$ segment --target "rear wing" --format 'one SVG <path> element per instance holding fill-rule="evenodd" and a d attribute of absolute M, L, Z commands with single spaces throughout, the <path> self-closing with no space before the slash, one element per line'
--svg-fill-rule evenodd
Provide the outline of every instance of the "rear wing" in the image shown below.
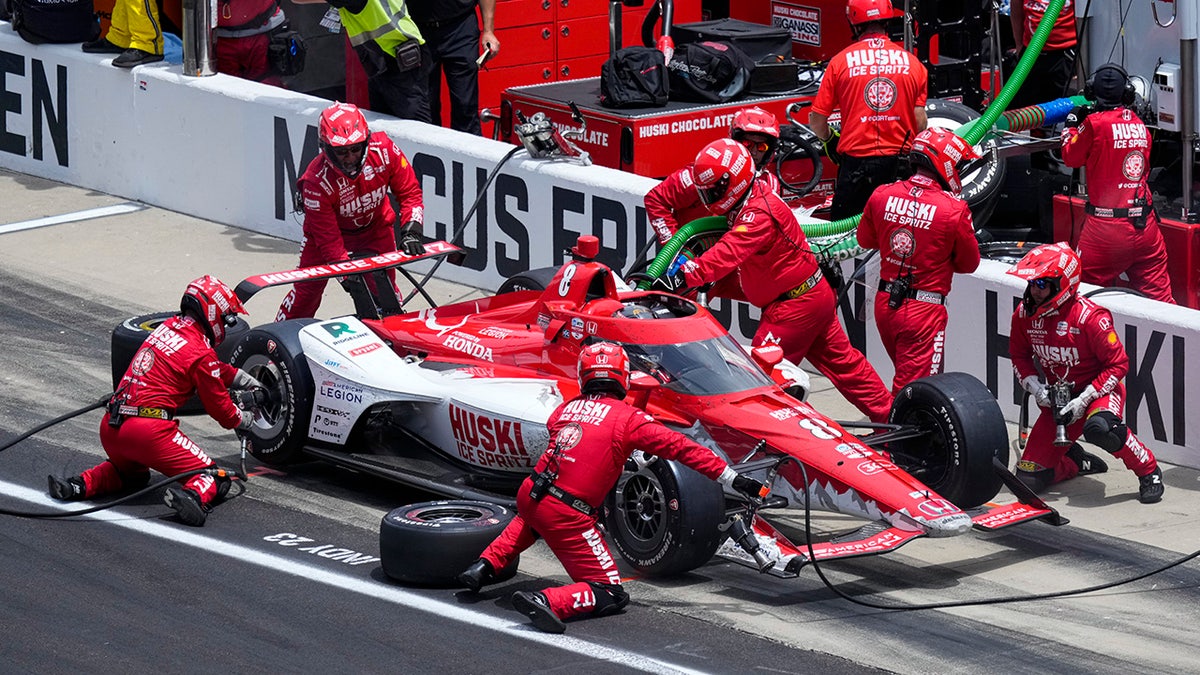
<path fill-rule="evenodd" d="M 244 303 L 260 291 L 266 288 L 319 279 L 347 279 L 342 283 L 354 300 L 357 314 L 361 317 L 372 318 L 401 313 L 401 303 L 394 293 L 377 291 L 390 288 L 385 272 L 390 269 L 397 269 L 406 278 L 433 304 L 432 299 L 425 294 L 422 285 L 401 267 L 422 260 L 447 257 L 453 262 L 464 255 L 462 249 L 448 242 L 435 240 L 424 243 L 425 253 L 418 255 L 409 255 L 400 251 L 395 251 L 309 267 L 262 274 L 246 278 L 237 285 L 234 293 Z M 371 291 L 366 281 L 367 274 L 375 279 L 375 292 Z"/>

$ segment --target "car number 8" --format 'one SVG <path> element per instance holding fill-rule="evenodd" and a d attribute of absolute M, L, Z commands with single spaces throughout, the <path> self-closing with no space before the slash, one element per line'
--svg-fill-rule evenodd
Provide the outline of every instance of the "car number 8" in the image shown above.
<path fill-rule="evenodd" d="M 829 440 L 843 436 L 840 430 L 832 428 L 823 420 L 818 419 L 816 420 L 805 418 L 799 421 L 799 425 L 810 432 L 816 437 L 825 440 Z"/>
<path fill-rule="evenodd" d="M 576 271 L 576 265 L 570 265 L 564 269 L 562 278 L 559 285 L 558 291 L 561 297 L 567 297 L 571 283 Z"/>

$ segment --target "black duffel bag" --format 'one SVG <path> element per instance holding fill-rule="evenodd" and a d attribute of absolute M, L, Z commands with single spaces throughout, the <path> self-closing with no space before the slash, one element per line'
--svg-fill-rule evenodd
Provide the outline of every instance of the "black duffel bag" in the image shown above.
<path fill-rule="evenodd" d="M 601 66 L 600 105 L 612 108 L 663 107 L 668 102 L 669 88 L 666 64 L 662 53 L 657 49 L 637 46 L 621 49 Z"/>
<path fill-rule="evenodd" d="M 47 43 L 81 43 L 94 40 L 99 36 L 100 28 L 95 14 L 92 0 L 61 0 L 57 1 L 35 0 L 9 0 L 13 28 L 26 41 L 34 44 Z"/>
<path fill-rule="evenodd" d="M 679 101 L 714 103 L 724 103 L 739 98 L 748 88 L 754 64 L 741 50 L 728 43 L 707 41 L 681 45 L 677 47 L 669 64 L 671 99 Z"/>

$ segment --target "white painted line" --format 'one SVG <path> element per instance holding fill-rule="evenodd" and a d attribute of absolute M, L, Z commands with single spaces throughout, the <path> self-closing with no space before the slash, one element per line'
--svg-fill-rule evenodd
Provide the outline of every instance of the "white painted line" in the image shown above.
<path fill-rule="evenodd" d="M 26 221 L 0 225 L 0 234 L 4 234 L 19 231 L 115 215 L 143 210 L 146 206 L 130 202 L 91 209 Z"/>
<path fill-rule="evenodd" d="M 103 521 L 111 525 L 225 556 L 241 562 L 256 565 L 341 589 L 504 634 L 511 637 L 538 643 L 595 659 L 619 664 L 651 673 L 668 673 L 699 674 L 704 672 L 665 662 L 651 657 L 566 636 L 542 633 L 523 620 L 515 622 L 468 609 L 457 604 L 424 597 L 399 587 L 351 576 L 200 534 L 190 528 L 130 517 L 127 513 L 106 510 L 78 517 Z M 0 480 L 0 487 L 6 495 L 28 503 L 61 511 L 75 510 L 85 505 L 80 503 L 66 504 L 55 501 L 38 491 Z"/>

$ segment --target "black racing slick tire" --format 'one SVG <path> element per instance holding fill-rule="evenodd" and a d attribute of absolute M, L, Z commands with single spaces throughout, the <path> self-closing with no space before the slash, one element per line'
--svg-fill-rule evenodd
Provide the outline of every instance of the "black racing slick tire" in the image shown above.
<path fill-rule="evenodd" d="M 382 520 L 380 531 L 380 555 L 383 572 L 390 578 L 406 584 L 442 587 L 457 586 L 456 576 L 466 569 L 501 532 L 515 515 L 515 511 L 507 507 L 486 502 L 462 500 L 445 500 L 412 504 L 393 509 Z M 509 580 L 517 573 L 518 558 L 495 573 L 494 582 Z"/>
<path fill-rule="evenodd" d="M 989 162 L 981 168 L 961 177 L 962 187 L 961 197 L 967 202 L 971 209 L 975 228 L 979 230 L 986 226 L 995 208 L 1005 182 L 1006 164 L 1004 160 Z M 928 127 L 941 127 L 953 130 L 979 117 L 979 113 L 960 103 L 939 99 L 930 99 L 925 107 L 928 120 Z M 986 139 L 975 147 L 982 155 L 990 151 L 997 142 L 996 138 Z"/>
<path fill-rule="evenodd" d="M 497 295 L 518 291 L 543 291 L 547 289 L 560 268 L 557 267 L 545 267 L 531 270 L 517 274 L 505 280 L 497 290 Z"/>
<path fill-rule="evenodd" d="M 916 427 L 925 432 L 921 436 L 887 444 L 893 462 L 920 480 L 938 494 L 963 509 L 973 508 L 992 500 L 1002 487 L 1001 477 L 994 470 L 993 457 L 1007 467 L 1009 456 L 1008 429 L 996 399 L 983 383 L 968 373 L 952 372 L 919 379 L 905 387 L 896 397 L 889 418 L 890 423 Z"/>
<path fill-rule="evenodd" d="M 113 387 L 117 388 L 134 357 L 148 336 L 160 325 L 169 318 L 176 316 L 179 312 L 159 312 L 128 318 L 114 328 L 111 337 L 110 357 Z M 229 363 L 232 352 L 239 340 L 249 329 L 248 323 L 239 316 L 235 325 L 227 328 L 226 338 L 215 350 L 222 361 Z M 177 410 L 175 414 L 201 414 L 205 412 L 198 397 L 194 396 Z"/>
<path fill-rule="evenodd" d="M 719 529 L 725 518 L 725 499 L 720 486 L 691 469 L 676 462 L 658 459 L 637 472 L 624 471 L 605 503 L 606 530 L 615 549 L 632 566 L 647 576 L 666 576 L 686 573 L 707 563 L 714 554 L 723 537 Z"/>
<path fill-rule="evenodd" d="M 995 241 L 982 243 L 978 246 L 982 258 L 1011 264 L 1015 264 L 1028 253 L 1041 244 L 1036 242 Z"/>
<path fill-rule="evenodd" d="M 260 408 L 254 425 L 243 433 L 248 437 L 250 451 L 254 457 L 268 465 L 278 466 L 290 463 L 300 457 L 307 440 L 307 431 L 313 405 L 314 383 L 299 341 L 299 331 L 315 319 L 298 319 L 261 326 L 249 331 L 234 349 L 231 364 L 243 369 L 260 381 L 267 390 L 268 400 Z"/>

